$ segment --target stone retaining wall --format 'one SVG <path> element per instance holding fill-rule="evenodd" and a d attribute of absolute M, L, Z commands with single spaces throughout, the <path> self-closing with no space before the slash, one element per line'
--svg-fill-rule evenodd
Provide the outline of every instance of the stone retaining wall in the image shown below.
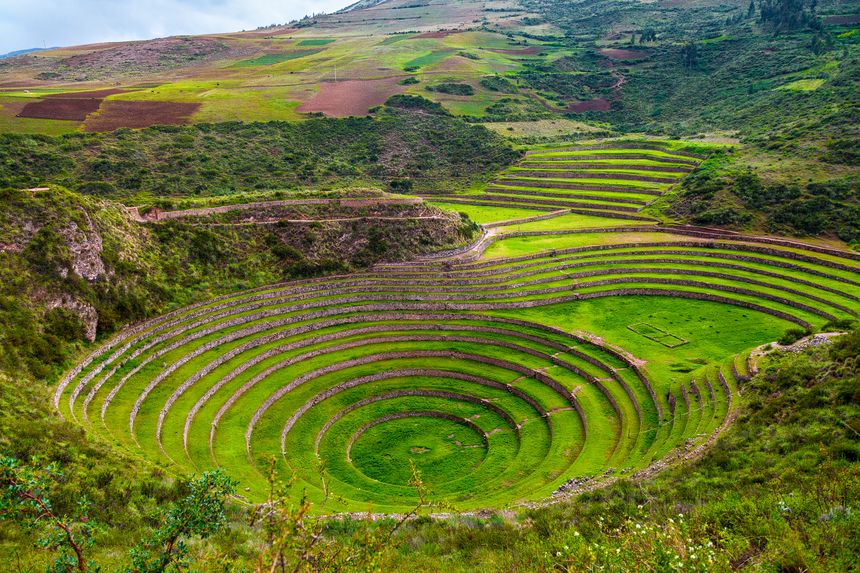
<path fill-rule="evenodd" d="M 266 201 L 251 203 L 227 205 L 212 207 L 170 211 L 155 210 L 143 217 L 149 221 L 160 221 L 191 217 L 209 216 L 239 210 L 307 205 L 335 204 L 346 207 L 358 207 L 393 204 L 410 204 L 421 203 L 421 198 L 403 197 L 405 198 L 390 197 L 386 198 L 353 198 L 331 199 L 299 199 Z"/>
<path fill-rule="evenodd" d="M 708 393 L 713 412 L 716 412 L 717 407 L 716 396 L 714 389 L 706 374 L 703 379 L 704 384 Z"/>
<path fill-rule="evenodd" d="M 398 312 L 393 314 L 374 315 L 375 319 L 380 321 L 393 320 L 483 320 L 528 327 L 571 338 L 578 342 L 599 348 L 634 368 L 627 357 L 611 348 L 599 346 L 588 340 L 566 332 L 546 326 L 515 319 L 462 314 L 439 314 L 435 315 L 417 314 L 406 314 Z M 199 410 L 213 394 L 240 373 L 252 365 L 277 354 L 281 349 L 273 349 L 239 366 L 216 383 L 194 406 L 186 419 L 184 438 L 187 448 L 187 434 L 193 418 Z M 271 367 L 247 383 L 221 407 L 213 422 L 213 427 L 223 414 L 243 394 L 260 380 L 270 375 L 275 371 L 289 364 L 282 363 Z M 350 316 L 311 325 L 305 328 L 324 328 L 332 325 L 367 321 L 366 316 Z M 573 348 L 558 348 L 577 356 L 602 369 L 610 368 L 593 357 Z M 352 311 L 353 309 L 327 309 L 299 317 L 302 320 L 311 320 L 322 316 Z M 289 365 L 300 359 L 308 359 L 327 352 L 322 350 L 292 358 Z M 314 339 L 308 344 L 315 344 L 322 341 L 332 339 L 336 334 Z M 490 327 L 451 325 L 451 328 L 473 328 L 477 330 Z M 376 331 L 385 325 L 375 325 L 360 330 L 365 331 Z M 626 384 L 621 381 L 635 403 L 636 401 Z M 551 345 L 555 343 L 540 339 L 542 343 Z M 519 333 L 520 337 L 533 338 L 529 335 Z M 378 307 L 391 305 L 375 305 Z M 404 325 L 397 325 L 402 329 Z M 647 380 L 642 377 L 649 386 Z"/>
<path fill-rule="evenodd" d="M 565 162 L 588 161 L 622 160 L 626 159 L 647 160 L 662 163 L 687 165 L 693 168 L 697 167 L 701 161 L 669 157 L 656 156 L 647 154 L 604 154 L 582 155 L 569 155 L 545 157 L 536 157 L 531 160 L 527 159 L 536 153 L 544 153 L 547 151 L 535 151 L 531 155 L 527 153 L 527 157 L 526 161 L 554 161 Z"/>
<path fill-rule="evenodd" d="M 595 173 L 589 172 L 579 173 L 575 171 L 566 171 L 558 170 L 554 171 L 532 170 L 518 170 L 510 172 L 502 177 L 517 177 L 569 179 L 610 179 L 624 181 L 632 181 L 671 184 L 678 182 L 679 178 L 669 177 L 662 177 L 641 175 L 625 173 Z"/>
<path fill-rule="evenodd" d="M 619 205 L 619 206 L 585 202 L 572 199 L 568 200 L 563 199 L 546 199 L 542 198 L 536 199 L 504 195 L 495 195 L 490 193 L 486 193 L 481 196 L 486 197 L 492 200 L 508 203 L 523 204 L 534 204 L 585 209 L 598 209 L 610 211 L 611 210 L 634 213 L 638 211 L 638 208 Z"/>
<path fill-rule="evenodd" d="M 556 193 L 543 191 L 527 190 L 529 191 L 502 187 L 489 187 L 485 190 L 485 194 L 490 195 L 498 194 L 511 195 L 533 196 L 536 197 L 565 199 L 590 201 L 588 200 L 602 201 L 608 203 L 631 204 L 646 205 L 647 201 L 636 199 L 610 196 L 600 195 L 568 195 L 561 193 Z M 613 205 L 604 205 L 605 208 L 611 208 Z"/>
<path fill-rule="evenodd" d="M 681 298 L 700 300 L 729 304 L 772 315 L 797 324 L 804 328 L 811 328 L 810 324 L 803 320 L 787 313 L 748 302 L 705 293 L 674 290 L 674 289 L 626 288 L 584 293 L 579 295 L 578 300 L 584 300 L 612 296 L 637 296 L 641 295 L 654 296 L 671 296 Z"/>
<path fill-rule="evenodd" d="M 486 229 L 508 226 L 512 226 L 551 219 L 565 215 L 570 214 L 570 210 L 566 209 L 555 211 L 553 211 L 544 215 L 539 215 L 531 217 L 495 222 L 481 225 Z"/>
<path fill-rule="evenodd" d="M 589 288 L 634 282 L 638 283 L 661 284 L 718 290 L 738 294 L 760 298 L 781 304 L 820 316 L 829 320 L 837 320 L 834 316 L 817 308 L 788 299 L 737 287 L 689 280 L 646 277 L 635 277 L 631 279 L 626 278 L 608 279 L 578 284 L 576 288 Z"/>
<path fill-rule="evenodd" d="M 532 269 L 520 272 L 494 276 L 484 273 L 475 273 L 476 278 L 466 279 L 455 279 L 447 278 L 450 274 L 432 279 L 416 279 L 407 275 L 391 275 L 392 279 L 402 280 L 409 279 L 409 284 L 415 289 L 423 289 L 423 285 L 444 283 L 439 289 L 449 289 L 453 286 L 462 287 L 478 286 L 485 290 L 494 290 L 504 288 L 519 288 L 543 282 L 554 282 L 562 279 L 553 277 L 499 286 L 490 286 L 499 283 L 508 283 L 513 280 L 544 273 L 594 266 L 619 265 L 612 269 L 568 274 L 570 278 L 603 274 L 645 272 L 702 276 L 711 276 L 772 287 L 770 283 L 723 273 L 666 267 L 649 267 L 643 265 L 655 264 L 671 264 L 701 266 L 707 268 L 722 268 L 748 272 L 799 284 L 838 295 L 854 301 L 860 301 L 860 297 L 809 281 L 742 265 L 677 258 L 648 258 L 646 259 L 622 259 L 581 261 L 564 263 L 547 267 L 531 268 L 538 264 L 513 265 L 506 268 L 515 269 L 521 268 Z M 851 314 L 856 313 L 850 308 L 802 292 L 802 296 L 812 298 Z M 347 283 L 337 283 L 346 286 L 398 284 L 379 281 L 354 281 Z M 800 294 L 801 292 L 783 287 L 773 287 Z M 462 273 L 460 276 L 471 276 L 473 273 Z M 628 267 L 622 265 L 642 265 L 644 266 Z M 559 261 L 570 260 L 559 257 Z"/>
<path fill-rule="evenodd" d="M 401 389 L 369 397 L 353 404 L 335 413 L 317 434 L 315 449 L 318 450 L 320 440 L 331 425 L 348 413 L 370 404 L 382 401 L 404 397 L 434 397 L 467 402 L 479 405 L 499 415 L 514 431 L 518 440 L 520 439 L 519 424 L 504 410 L 490 401 L 476 396 L 445 391 L 422 389 Z M 286 437 L 296 423 L 309 409 L 327 399 L 345 390 L 364 384 L 400 377 L 416 377 L 421 376 L 444 377 L 437 374 L 426 374 L 440 371 L 413 369 L 415 370 L 398 370 L 367 376 L 344 382 L 330 388 L 323 393 L 317 395 L 301 406 L 285 425 L 281 437 L 282 452 L 284 448 Z"/>
<path fill-rule="evenodd" d="M 619 193 L 640 194 L 658 196 L 662 195 L 663 191 L 652 189 L 644 189 L 633 187 L 614 186 L 590 184 L 569 183 L 554 181 L 534 181 L 526 179 L 519 179 L 511 176 L 500 180 L 496 180 L 491 183 L 494 185 L 502 185 L 523 187 L 541 189 L 539 188 L 578 190 L 585 191 L 597 191 L 605 193 Z"/>
<path fill-rule="evenodd" d="M 248 424 L 245 435 L 246 449 L 250 460 L 250 440 L 254 429 L 261 418 L 275 403 L 288 393 L 309 380 L 334 372 L 376 362 L 401 359 L 426 358 L 445 358 L 472 361 L 490 365 L 515 372 L 530 378 L 534 378 L 555 391 L 578 411 L 584 431 L 587 435 L 587 423 L 581 407 L 573 395 L 555 380 L 539 372 L 512 362 L 490 357 L 457 351 L 416 350 L 414 351 L 400 351 L 385 352 L 363 356 L 337 363 L 330 364 L 299 376 L 270 395 L 257 409 Z M 216 425 L 217 419 L 213 424 L 213 430 Z"/>
<path fill-rule="evenodd" d="M 683 157 L 688 157 L 698 159 L 705 159 L 704 155 L 684 151 L 674 150 L 658 143 L 646 143 L 626 142 L 620 141 L 618 142 L 610 142 L 602 144 L 594 144 L 552 149 L 537 150 L 533 153 L 542 153 L 558 151 L 604 150 L 607 149 L 641 149 L 658 151 Z M 527 151 L 526 156 L 534 154 Z"/>
<path fill-rule="evenodd" d="M 471 195 L 476 199 L 465 199 L 440 197 L 437 201 L 453 204 L 459 204 L 477 206 L 486 206 L 495 207 L 514 208 L 509 204 L 501 202 L 486 201 L 482 200 L 480 195 Z M 548 212 L 557 210 L 547 206 L 530 205 L 528 206 L 521 206 L 515 208 Z M 459 196 L 463 198 L 467 196 Z"/>
<path fill-rule="evenodd" d="M 692 171 L 693 167 L 678 167 L 643 165 L 630 164 L 630 165 L 607 163 L 568 162 L 572 164 L 569 168 L 577 170 L 599 170 L 606 171 L 607 178 L 615 172 L 619 170 L 632 170 L 648 172 L 679 173 L 684 174 Z M 558 165 L 562 161 L 547 161 L 541 160 L 528 160 L 520 164 L 530 168 L 537 168 L 558 169 L 563 167 Z"/>

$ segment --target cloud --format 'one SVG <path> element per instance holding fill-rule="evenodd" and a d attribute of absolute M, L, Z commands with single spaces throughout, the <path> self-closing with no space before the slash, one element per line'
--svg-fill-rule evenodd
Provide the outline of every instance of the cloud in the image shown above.
<path fill-rule="evenodd" d="M 276 23 L 282 23 L 314 13 L 335 11 L 349 4 L 349 0 L 109 0 L 0 0 L 0 54 L 16 50 L 47 46 L 66 46 L 89 43 L 125 40 L 137 40 L 174 35 L 240 31 Z"/>

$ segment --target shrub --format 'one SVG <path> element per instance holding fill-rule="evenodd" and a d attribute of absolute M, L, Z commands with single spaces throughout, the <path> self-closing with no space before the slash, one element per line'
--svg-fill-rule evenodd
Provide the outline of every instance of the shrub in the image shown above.
<path fill-rule="evenodd" d="M 84 326 L 83 322 L 77 314 L 68 309 L 58 307 L 47 312 L 44 319 L 44 329 L 45 333 L 59 338 L 66 341 L 75 341 L 84 339 Z"/>
<path fill-rule="evenodd" d="M 385 106 L 403 109 L 415 110 L 419 110 L 438 115 L 449 115 L 442 105 L 420 96 L 399 94 L 391 97 L 386 101 Z"/>
<path fill-rule="evenodd" d="M 506 93 L 516 93 L 518 90 L 515 84 L 508 80 L 500 76 L 489 76 L 484 78 L 480 81 L 480 85 L 486 89 L 497 92 Z"/>
<path fill-rule="evenodd" d="M 810 333 L 808 331 L 803 329 L 797 328 L 792 328 L 786 330 L 783 334 L 778 341 L 780 344 L 785 346 L 790 345 L 804 337 Z"/>
<path fill-rule="evenodd" d="M 429 86 L 426 88 L 428 91 L 442 93 L 452 95 L 469 96 L 474 95 L 475 91 L 471 85 L 451 82 L 447 82 L 433 86 Z"/>

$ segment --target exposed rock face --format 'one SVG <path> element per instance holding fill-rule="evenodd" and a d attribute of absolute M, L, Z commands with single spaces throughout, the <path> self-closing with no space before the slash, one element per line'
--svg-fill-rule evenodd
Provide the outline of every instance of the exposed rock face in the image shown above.
<path fill-rule="evenodd" d="M 95 341 L 98 324 L 98 315 L 96 309 L 91 305 L 76 299 L 68 294 L 62 294 L 48 301 L 45 310 L 49 311 L 55 308 L 63 308 L 73 312 L 80 317 L 84 325 L 84 334 L 86 339 L 91 342 Z"/>
<path fill-rule="evenodd" d="M 68 227 L 60 231 L 68 246 L 72 257 L 72 272 L 89 281 L 93 281 L 102 276 L 107 274 L 106 269 L 100 255 L 103 247 L 100 235 L 95 231 L 91 219 L 86 215 L 89 225 L 89 230 L 82 230 L 75 222 L 71 222 Z M 63 275 L 67 273 L 61 271 Z"/>

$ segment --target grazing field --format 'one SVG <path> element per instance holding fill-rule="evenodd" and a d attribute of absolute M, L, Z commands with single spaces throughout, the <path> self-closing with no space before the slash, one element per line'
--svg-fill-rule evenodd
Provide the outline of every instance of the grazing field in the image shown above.
<path fill-rule="evenodd" d="M 783 240 L 683 227 L 654 226 L 570 213 L 562 216 L 605 221 L 603 227 L 519 228 L 502 224 L 470 247 L 406 263 L 379 265 L 365 272 L 285 283 L 217 298 L 137 325 L 113 338 L 67 375 L 58 386 L 53 402 L 64 416 L 150 460 L 184 473 L 224 466 L 240 481 L 245 499 L 258 502 L 266 496 L 265 472 L 271 455 L 283 460 L 281 477 L 293 475 L 312 501 L 325 499 L 319 474 L 323 462 L 331 494 L 325 511 L 401 511 L 418 502 L 410 481 L 412 464 L 420 470 L 435 499 L 466 509 L 550 502 L 625 474 L 651 474 L 676 458 L 695 455 L 729 423 L 748 352 L 793 327 L 811 331 L 827 323 L 856 318 L 860 291 L 860 256 Z M 646 150 L 615 147 L 551 151 L 528 155 L 529 161 L 583 154 L 630 157 Z M 650 157 L 693 162 L 688 155 L 666 149 Z M 487 206 L 486 220 L 523 214 Z M 555 216 L 535 222 L 552 226 Z"/>

